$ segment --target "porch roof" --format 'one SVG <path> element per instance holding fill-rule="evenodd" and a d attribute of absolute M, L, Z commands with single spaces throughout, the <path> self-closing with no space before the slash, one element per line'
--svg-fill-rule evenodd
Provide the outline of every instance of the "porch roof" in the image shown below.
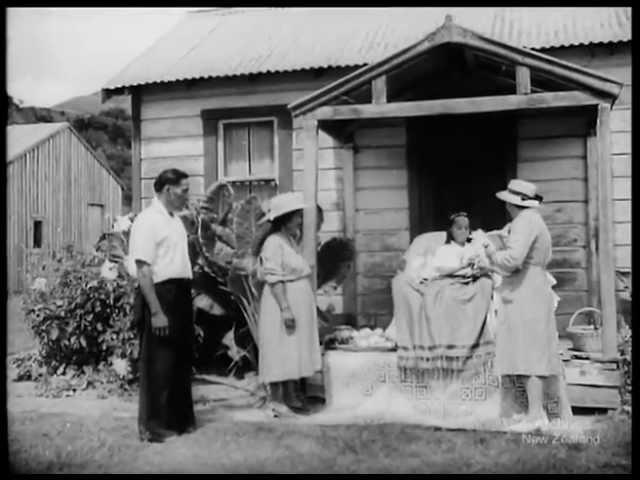
<path fill-rule="evenodd" d="M 350 92 L 371 84 L 372 81 L 413 62 L 419 57 L 440 46 L 447 45 L 456 45 L 497 59 L 505 64 L 525 66 L 533 72 L 539 72 L 564 84 L 569 84 L 576 90 L 583 90 L 613 103 L 622 90 L 623 83 L 615 79 L 544 54 L 491 39 L 454 23 L 451 15 L 446 15 L 444 24 L 419 41 L 390 55 L 379 61 L 363 67 L 348 75 L 288 105 L 293 116 L 300 116 L 336 100 Z"/>

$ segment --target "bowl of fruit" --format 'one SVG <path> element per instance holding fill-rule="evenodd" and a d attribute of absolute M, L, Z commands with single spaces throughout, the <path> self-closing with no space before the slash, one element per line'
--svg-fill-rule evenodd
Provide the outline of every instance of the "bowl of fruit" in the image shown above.
<path fill-rule="evenodd" d="M 348 325 L 337 325 L 339 326 L 334 326 L 332 332 L 324 337 L 323 342 L 325 348 L 330 349 L 335 349 L 339 345 L 344 345 L 349 344 L 352 340 L 355 329 Z"/>
<path fill-rule="evenodd" d="M 381 328 L 370 329 L 369 327 L 365 327 L 358 330 L 354 330 L 351 334 L 349 341 L 345 343 L 337 343 L 336 348 L 341 350 L 350 351 L 388 351 L 396 349 L 396 344 L 393 340 L 386 336 Z"/>

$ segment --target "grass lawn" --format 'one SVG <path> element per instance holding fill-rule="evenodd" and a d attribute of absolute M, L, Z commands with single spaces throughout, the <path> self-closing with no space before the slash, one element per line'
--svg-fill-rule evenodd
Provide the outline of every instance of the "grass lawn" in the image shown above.
<path fill-rule="evenodd" d="M 631 471 L 631 422 L 626 418 L 602 417 L 591 438 L 597 438 L 597 444 L 538 434 L 527 438 L 520 434 L 437 430 L 432 428 L 394 424 L 325 426 L 270 422 L 232 422 L 213 407 L 197 410 L 199 429 L 191 434 L 171 439 L 163 444 L 142 444 L 136 438 L 136 416 L 131 408 L 126 416 L 98 413 L 89 416 L 60 412 L 25 411 L 9 413 L 10 463 L 15 471 L 25 473 L 135 473 L 139 472 L 248 473 L 402 473 L 474 472 L 497 473 L 627 473 Z"/>

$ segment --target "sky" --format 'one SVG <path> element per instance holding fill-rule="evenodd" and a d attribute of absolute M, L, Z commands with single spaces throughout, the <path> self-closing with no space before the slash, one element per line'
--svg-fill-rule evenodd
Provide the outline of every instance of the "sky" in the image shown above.
<path fill-rule="evenodd" d="M 163 34 L 171 29 L 186 12 L 195 8 L 7 8 L 7 69 L 7 89 L 9 94 L 25 106 L 49 107 L 75 96 L 93 94 Z"/>

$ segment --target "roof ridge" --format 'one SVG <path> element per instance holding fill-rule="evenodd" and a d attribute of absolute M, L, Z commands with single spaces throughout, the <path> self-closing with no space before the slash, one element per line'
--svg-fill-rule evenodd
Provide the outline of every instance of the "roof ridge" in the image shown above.
<path fill-rule="evenodd" d="M 68 129 L 75 137 L 87 150 L 91 155 L 114 179 L 125 191 L 129 189 L 124 182 L 115 172 L 108 163 L 108 159 L 103 160 L 98 154 L 98 149 L 92 147 L 73 126 L 70 122 L 38 122 L 36 123 L 7 125 L 7 128 L 14 127 L 27 127 L 47 125 L 50 126 L 55 126 L 58 128 L 53 128 L 43 136 L 32 142 L 11 153 L 7 152 L 6 163 L 8 164 L 12 163 L 29 151 L 37 147 L 60 132 Z"/>
<path fill-rule="evenodd" d="M 255 11 L 274 10 L 283 9 L 286 7 L 213 7 L 209 8 L 205 8 L 187 12 L 187 14 L 214 13 L 214 12 L 219 15 L 233 15 L 243 13 L 249 11 Z"/>
<path fill-rule="evenodd" d="M 37 123 L 19 124 L 15 124 L 7 125 L 7 129 L 14 127 L 26 127 L 43 126 L 45 125 L 50 127 L 49 131 L 45 131 L 46 134 L 28 144 L 22 145 L 20 149 L 17 149 L 13 152 L 7 152 L 6 162 L 7 164 L 11 163 L 28 151 L 34 148 L 50 138 L 55 134 L 63 130 L 72 128 L 71 124 L 67 122 L 35 122 Z M 7 137 L 7 143 L 10 144 L 11 140 Z"/>
<path fill-rule="evenodd" d="M 543 51 L 571 46 L 627 42 L 631 40 L 629 7 L 535 7 L 536 15 L 527 16 L 523 7 L 319 7 L 303 6 L 281 7 L 241 7 L 217 7 L 190 11 L 171 29 L 158 38 L 156 42 L 132 60 L 106 83 L 102 90 L 106 97 L 126 87 L 160 83 L 169 83 L 193 79 L 229 77 L 261 73 L 299 71 L 307 69 L 365 65 L 394 50 L 402 49 L 420 38 L 430 27 L 433 18 L 438 17 L 438 25 L 448 11 L 457 23 L 490 38 L 535 51 Z M 291 42 L 292 34 L 296 35 L 300 42 Z M 345 19 L 345 10 L 353 13 Z M 545 15 L 554 15 L 551 22 Z M 240 47 L 237 36 L 243 37 Z"/>

